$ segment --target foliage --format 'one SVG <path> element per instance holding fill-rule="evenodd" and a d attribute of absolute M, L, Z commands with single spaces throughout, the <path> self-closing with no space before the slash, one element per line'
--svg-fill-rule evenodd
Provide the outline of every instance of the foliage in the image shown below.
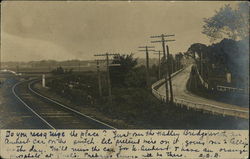
<path fill-rule="evenodd" d="M 225 76 L 225 73 L 229 72 L 232 73 L 232 77 L 234 78 L 235 86 L 241 86 L 247 83 L 248 74 L 249 70 L 248 66 L 249 64 L 249 48 L 248 39 L 242 39 L 244 40 L 237 41 L 230 39 L 224 39 L 218 43 L 213 44 L 209 46 L 207 46 L 203 44 L 198 43 L 191 45 L 187 52 L 190 54 L 188 55 L 194 58 L 194 54 L 195 52 L 198 56 L 200 58 L 202 52 L 203 58 L 203 70 L 206 75 L 210 72 L 210 77 L 212 78 L 217 75 L 221 76 Z M 201 64 L 200 59 L 196 59 L 195 59 L 199 70 Z"/>
<path fill-rule="evenodd" d="M 243 38 L 249 37 L 249 3 L 247 2 L 242 2 L 238 4 L 238 8 L 234 9 L 228 4 L 223 7 L 218 11 L 217 10 L 215 14 L 213 17 L 207 18 L 204 19 L 203 31 L 201 32 L 208 36 L 211 40 L 212 41 L 219 39 L 221 39 L 225 36 L 234 40 L 241 39 L 245 39 Z"/>
<path fill-rule="evenodd" d="M 74 69 L 65 69 L 61 67 L 59 67 L 55 69 L 50 72 L 54 75 L 70 74 L 72 74 L 73 70 Z"/>
<path fill-rule="evenodd" d="M 93 100 L 98 97 L 98 92 L 95 90 L 98 90 L 97 79 L 95 74 L 91 72 L 86 72 L 83 74 L 64 74 L 55 78 L 49 79 L 47 83 L 47 85 L 51 90 L 64 97 L 65 97 L 70 100 L 79 103 L 84 103 L 86 104 L 90 102 L 88 99 L 90 96 Z"/>
<path fill-rule="evenodd" d="M 175 55 L 175 60 L 176 62 L 175 61 L 176 65 L 177 70 L 176 71 L 183 67 L 181 61 L 184 57 L 184 54 L 180 52 L 176 54 Z"/>
<path fill-rule="evenodd" d="M 141 66 L 137 67 L 128 72 L 126 76 L 125 77 L 125 83 L 124 83 L 126 87 L 136 87 L 145 88 L 146 86 L 146 77 L 145 79 L 146 73 L 146 67 L 144 66 Z"/>
<path fill-rule="evenodd" d="M 169 57 L 169 72 L 172 73 L 182 68 L 183 66 L 181 62 L 182 58 L 183 60 L 184 54 L 180 52 L 176 54 L 175 55 L 174 57 L 171 53 Z M 160 68 L 161 72 L 161 77 L 167 73 L 167 67 L 168 69 L 167 61 L 163 59 L 165 58 L 163 57 L 162 56 Z"/>
<path fill-rule="evenodd" d="M 110 74 L 111 82 L 113 86 L 125 86 L 126 77 L 131 70 L 137 65 L 137 59 L 133 58 L 133 54 L 129 54 L 131 55 L 127 55 L 115 56 L 113 61 L 112 64 L 120 64 L 120 66 L 116 66 L 110 67 Z"/>
<path fill-rule="evenodd" d="M 124 88 L 125 89 L 115 89 L 114 91 L 116 92 L 114 98 L 115 106 L 116 104 L 115 111 L 120 114 L 121 114 L 121 112 L 126 115 L 129 120 L 131 120 L 141 118 L 152 120 L 156 117 L 154 113 L 155 111 L 160 112 L 155 109 L 161 105 L 157 104 L 157 99 L 153 98 L 152 94 L 146 90 L 142 88 L 132 88 L 128 89 Z"/>
<path fill-rule="evenodd" d="M 201 53 L 205 54 L 203 53 L 207 52 L 207 46 L 204 44 L 199 43 L 195 43 L 193 44 L 189 47 L 188 52 L 192 54 L 191 57 L 194 59 L 196 59 L 196 54 L 200 57 L 201 57 Z"/>
<path fill-rule="evenodd" d="M 190 110 L 173 105 L 163 103 L 155 98 L 150 91 L 144 88 L 146 84 L 145 77 L 145 66 L 133 67 L 126 76 L 125 79 L 125 87 L 112 87 L 112 93 L 113 103 L 111 104 L 107 102 L 107 93 L 104 93 L 104 97 L 100 98 L 98 95 L 98 89 L 96 73 L 92 72 L 74 73 L 71 75 L 66 75 L 56 76 L 57 78 L 50 79 L 48 83 L 47 83 L 51 90 L 69 100 L 73 103 L 81 107 L 83 106 L 100 111 L 114 120 L 123 120 L 130 125 L 134 125 L 138 128 L 200 128 L 202 127 L 207 128 L 210 126 L 204 125 L 204 122 L 211 122 L 211 128 L 216 127 L 214 123 L 225 123 L 216 121 L 221 121 L 222 117 L 218 117 L 210 115 L 206 115 L 196 111 Z M 217 126 L 221 128 L 221 125 Z M 228 119 L 223 120 L 227 121 Z M 91 98 L 87 97 L 91 96 Z"/>
<path fill-rule="evenodd" d="M 209 54 L 207 54 L 208 57 L 210 61 L 217 65 L 218 65 L 223 69 L 227 71 L 231 72 L 234 77 L 240 79 L 240 78 L 244 78 L 248 75 L 249 67 L 248 69 L 249 63 L 249 47 L 246 40 L 236 41 L 229 39 L 224 39 L 219 43 L 209 46 Z"/>
<path fill-rule="evenodd" d="M 152 67 L 149 68 L 149 73 L 151 76 L 151 78 L 153 78 L 160 80 L 158 79 L 159 69 L 159 65 L 153 64 Z M 153 81 L 155 81 L 154 79 Z M 156 77 L 157 77 L 158 78 L 156 78 Z M 151 81 L 152 81 L 152 80 L 151 79 Z"/>

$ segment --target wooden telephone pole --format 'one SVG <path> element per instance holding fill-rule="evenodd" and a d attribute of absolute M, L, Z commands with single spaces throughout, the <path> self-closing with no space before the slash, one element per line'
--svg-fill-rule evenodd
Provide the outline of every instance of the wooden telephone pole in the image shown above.
<path fill-rule="evenodd" d="M 78 72 L 80 72 L 81 65 L 81 61 L 79 61 L 78 64 Z"/>
<path fill-rule="evenodd" d="M 150 79 L 149 74 L 149 54 L 148 56 L 149 51 L 151 51 L 156 51 L 151 49 L 151 50 L 150 49 L 150 48 L 154 48 L 154 46 L 141 46 L 137 48 L 142 48 L 146 50 L 139 50 L 137 51 L 141 51 L 146 53 L 146 79 L 148 89 L 150 86 L 150 80 L 149 77 Z"/>
<path fill-rule="evenodd" d="M 106 61 L 105 60 L 101 60 L 97 59 L 96 62 L 97 71 L 98 81 L 99 92 L 99 96 L 102 97 L 102 84 L 101 79 L 100 66 L 100 62 Z"/>
<path fill-rule="evenodd" d="M 109 60 L 110 62 L 109 56 L 115 56 L 115 55 L 119 56 L 121 54 L 110 53 L 106 53 L 104 54 L 96 54 L 93 56 L 105 56 L 106 58 L 106 66 L 107 72 L 106 70 L 107 74 L 107 80 L 108 90 L 109 102 L 112 103 L 112 98 L 111 85 L 110 76 L 110 72 L 109 67 L 112 66 L 121 66 L 118 64 L 110 64 Z"/>
<path fill-rule="evenodd" d="M 1 42 L 2 37 L 2 33 L 1 35 L 2 29 L 2 21 L 1 17 L 3 16 L 0 16 L 0 30 L 1 28 L 0 35 L 0 71 L 2 68 L 2 60 L 1 53 L 2 55 L 1 50 L 2 50 L 1 48 L 1 44 L 2 40 Z M 2 9 L 1 11 L 2 6 L 0 6 L 0 13 L 2 13 Z"/>
<path fill-rule="evenodd" d="M 158 52 L 153 54 L 158 54 L 158 59 L 159 57 L 158 62 L 158 80 L 162 79 L 161 78 L 161 70 L 160 72 L 161 68 L 160 70 L 161 62 L 161 57 L 162 51 L 159 50 L 154 52 Z"/>
<path fill-rule="evenodd" d="M 168 73 L 169 84 L 170 88 L 170 102 L 173 102 L 173 95 L 172 84 L 171 75 L 172 74 Z M 168 71 L 170 67 L 170 56 L 169 49 L 168 45 L 166 45 L 167 51 L 167 61 Z"/>
<path fill-rule="evenodd" d="M 170 90 L 170 102 L 173 102 L 173 93 L 172 88 L 171 75 L 169 69 L 169 50 L 167 45 L 167 54 L 166 56 L 165 42 L 169 42 L 174 41 L 176 40 L 165 40 L 166 37 L 176 36 L 174 35 L 170 35 L 160 34 L 162 35 L 152 36 L 149 38 L 160 38 L 160 40 L 156 41 L 151 41 L 151 43 L 162 43 L 163 53 L 164 59 L 167 63 L 167 69 L 165 77 L 166 84 L 165 82 L 166 94 L 166 101 L 169 102 L 169 97 L 168 86 L 168 82 L 169 80 Z M 167 57 L 167 61 L 166 59 Z"/>

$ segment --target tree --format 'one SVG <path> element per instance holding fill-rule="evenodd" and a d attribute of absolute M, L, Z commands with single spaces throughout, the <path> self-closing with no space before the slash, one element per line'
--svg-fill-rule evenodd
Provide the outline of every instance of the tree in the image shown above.
<path fill-rule="evenodd" d="M 181 52 L 179 53 L 178 53 L 175 55 L 176 67 L 177 70 L 181 69 L 182 66 L 181 61 L 184 56 Z"/>
<path fill-rule="evenodd" d="M 59 67 L 55 69 L 50 72 L 54 75 L 70 74 L 72 74 L 73 70 L 74 69 L 65 69 L 61 67 Z"/>
<path fill-rule="evenodd" d="M 51 74 L 57 75 L 64 74 L 64 69 L 61 67 L 59 67 L 51 71 L 53 73 Z"/>
<path fill-rule="evenodd" d="M 204 44 L 199 43 L 196 43 L 192 44 L 189 48 L 187 52 L 189 53 L 189 57 L 190 55 L 197 63 L 196 54 L 200 57 L 201 57 L 201 53 L 206 53 L 207 51 L 207 46 Z"/>
<path fill-rule="evenodd" d="M 213 41 L 220 39 L 222 39 L 226 36 L 228 38 L 235 40 L 240 40 L 249 37 L 249 6 L 248 2 L 241 2 L 236 9 L 233 9 L 229 4 L 224 6 L 225 7 L 220 8 L 220 10 L 216 12 L 214 16 L 209 18 L 205 18 L 204 21 L 203 29 L 202 33 L 206 35 Z"/>
<path fill-rule="evenodd" d="M 137 59 L 133 58 L 133 54 L 129 54 L 131 55 L 125 55 L 115 56 L 113 62 L 112 60 L 112 64 L 120 64 L 120 66 L 110 67 L 110 74 L 111 82 L 113 86 L 125 86 L 125 78 L 130 71 L 137 65 Z"/>
<path fill-rule="evenodd" d="M 128 73 L 125 78 L 126 79 L 125 82 L 125 86 L 127 87 L 142 88 L 146 88 L 146 77 L 145 79 L 146 73 L 146 67 L 144 66 L 141 66 L 134 68 L 130 71 Z"/>
<path fill-rule="evenodd" d="M 244 40 L 236 41 L 229 39 L 223 39 L 220 43 L 214 44 L 210 46 L 209 45 L 209 49 L 210 55 L 209 53 L 209 58 L 211 62 L 221 66 L 224 70 L 231 72 L 234 77 L 243 76 L 248 75 L 249 59 L 249 43 Z"/>
<path fill-rule="evenodd" d="M 152 77 L 150 78 L 154 77 L 152 78 L 158 78 L 156 79 L 161 80 L 157 77 L 159 77 L 159 65 L 153 64 L 152 67 L 149 68 L 149 73 Z M 154 80 L 153 79 L 153 81 L 154 81 Z"/>
<path fill-rule="evenodd" d="M 249 41 L 246 39 L 241 40 L 237 41 L 230 39 L 224 39 L 219 42 L 220 43 L 215 43 L 211 45 L 207 46 L 203 44 L 198 43 L 194 44 L 191 45 L 186 54 L 186 56 L 188 56 L 194 58 L 194 53 L 196 53 L 196 56 L 197 54 L 199 58 L 195 58 L 196 63 L 199 69 L 201 70 L 201 66 L 203 67 L 202 71 L 205 79 L 209 76 L 208 74 L 210 71 L 210 77 L 221 76 L 228 72 L 232 74 L 232 79 L 233 77 L 235 86 L 246 87 L 248 86 L 242 86 L 246 84 L 250 74 L 246 73 L 249 72 Z M 202 61 L 200 61 L 201 57 L 201 52 L 202 54 Z"/>

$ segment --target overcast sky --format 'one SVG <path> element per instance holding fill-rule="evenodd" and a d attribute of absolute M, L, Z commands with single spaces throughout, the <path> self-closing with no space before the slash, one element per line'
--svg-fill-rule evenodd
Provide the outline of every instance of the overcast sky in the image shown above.
<path fill-rule="evenodd" d="M 201 33 L 204 18 L 213 16 L 217 10 L 225 4 L 231 4 L 235 6 L 237 2 L 204 2 L 158 2 L 88 2 L 82 2 L 78 1 L 72 2 L 63 1 L 45 2 L 30 2 L 4 1 L 1 6 L 3 10 L 1 14 L 2 18 L 1 32 L 2 47 L 1 49 L 3 61 L 19 61 L 42 60 L 50 59 L 61 60 L 78 59 L 85 60 L 94 59 L 94 54 L 107 52 L 134 53 L 136 57 L 145 57 L 144 53 L 138 52 L 137 46 L 153 45 L 160 49 L 162 45 L 150 43 L 150 36 L 164 33 L 171 34 L 175 34 L 174 39 L 177 41 L 169 43 L 170 53 L 185 52 L 192 43 L 200 43 L 209 44 L 209 39 Z M 150 57 L 157 57 L 157 55 L 150 55 Z"/>

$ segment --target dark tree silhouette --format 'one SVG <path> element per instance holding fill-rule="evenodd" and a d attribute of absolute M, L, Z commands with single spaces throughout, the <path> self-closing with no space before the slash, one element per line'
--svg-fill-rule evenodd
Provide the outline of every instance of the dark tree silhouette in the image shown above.
<path fill-rule="evenodd" d="M 249 37 L 249 3 L 247 2 L 241 2 L 238 4 L 238 8 L 234 9 L 228 4 L 223 7 L 218 11 L 217 10 L 215 14 L 213 17 L 207 18 L 204 19 L 203 31 L 201 32 L 208 36 L 211 40 L 212 41 L 219 39 L 228 38 L 235 40 L 240 40 Z"/>
<path fill-rule="evenodd" d="M 207 52 L 207 46 L 204 44 L 198 43 L 194 43 L 196 44 L 192 44 L 189 48 L 187 52 L 188 52 L 191 57 L 195 60 L 197 60 L 195 56 L 195 54 L 196 52 L 198 56 L 201 57 L 201 53 L 203 53 L 203 54 Z"/>
<path fill-rule="evenodd" d="M 112 67 L 111 65 L 110 69 L 110 74 L 111 82 L 113 86 L 124 86 L 125 84 L 125 78 L 130 71 L 137 65 L 137 59 L 135 58 L 133 58 L 133 54 L 129 54 L 131 55 L 127 55 L 115 56 L 113 62 L 112 60 L 112 64 L 120 64 L 120 66 L 116 66 Z"/>

